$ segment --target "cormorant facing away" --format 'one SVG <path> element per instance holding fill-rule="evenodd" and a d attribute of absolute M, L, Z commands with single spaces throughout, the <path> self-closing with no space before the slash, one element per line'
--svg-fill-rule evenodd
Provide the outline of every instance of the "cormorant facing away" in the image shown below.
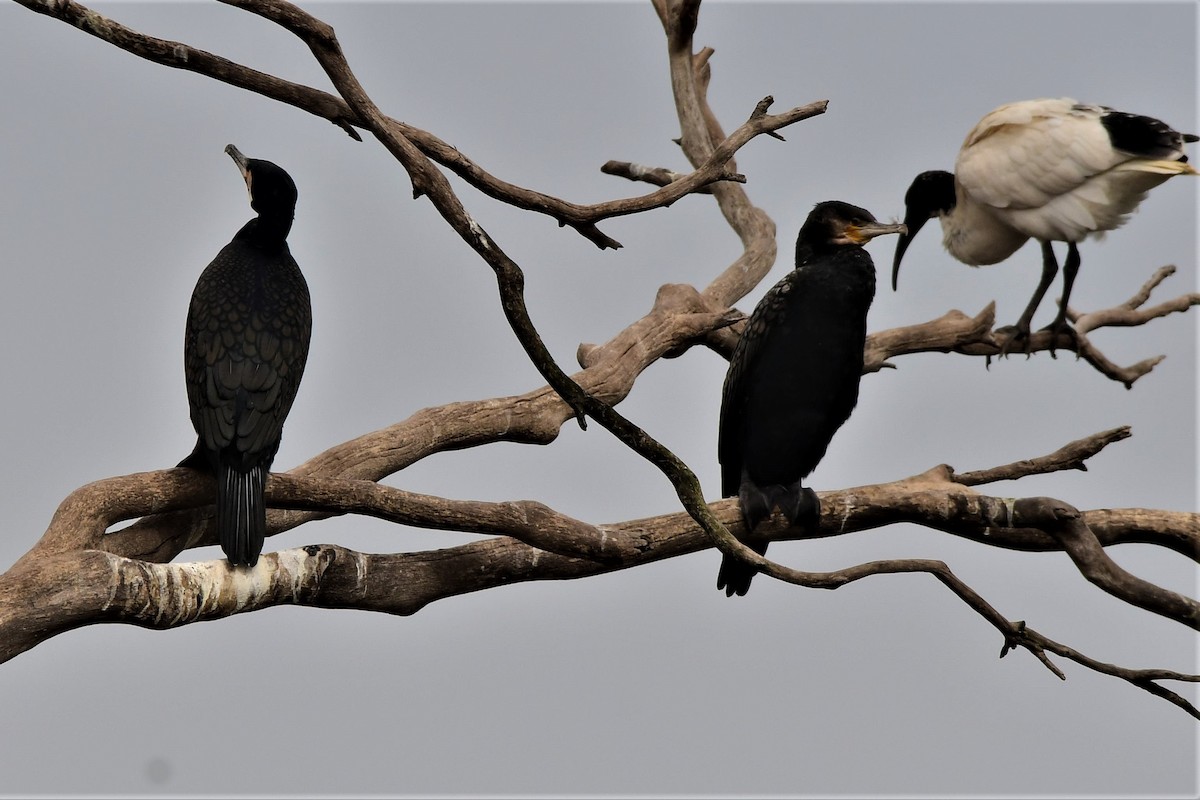
<path fill-rule="evenodd" d="M 255 565 L 261 552 L 266 531 L 264 487 L 269 469 L 280 444 L 283 424 L 295 397 L 304 370 L 310 342 L 311 310 L 308 286 L 287 245 L 297 197 L 296 185 L 285 171 L 271 162 L 247 158 L 231 144 L 224 148 L 242 172 L 256 217 L 245 224 L 201 274 L 191 298 L 185 331 L 184 363 L 191 420 L 199 438 L 194 451 L 179 465 L 214 472 L 217 484 L 216 519 L 221 545 L 231 565 Z"/>
<path fill-rule="evenodd" d="M 987 114 L 968 135 L 957 156 L 955 172 L 929 171 L 916 176 L 905 196 L 907 234 L 899 237 L 893 263 L 893 290 L 904 251 L 926 221 L 936 216 L 942 222 L 944 246 L 955 259 L 974 267 L 1002 262 L 1032 237 L 1042 243 L 1043 273 L 1034 294 L 1014 327 L 1010 341 L 1028 341 L 1031 319 L 1059 268 L 1050 242 L 1061 241 L 1068 244 L 1063 274 L 1063 292 L 1056 318 L 1044 329 L 1073 335 L 1074 331 L 1066 320 L 1069 297 L 1080 262 L 1077 243 L 1089 236 L 1121 226 L 1150 190 L 1177 174 L 1196 174 L 1183 151 L 1184 144 L 1197 141 L 1197 136 L 1178 132 L 1159 120 L 1064 98 L 1023 101 L 1004 105 Z"/>
<path fill-rule="evenodd" d="M 731 357 L 723 391 L 718 448 L 724 497 L 736 495 L 748 530 L 752 530 L 778 507 L 792 524 L 816 525 L 821 507 L 815 493 L 800 483 L 820 462 L 831 439 L 856 405 L 864 358 L 867 313 L 875 292 L 875 267 L 862 245 L 878 235 L 905 232 L 903 224 L 879 224 L 869 211 L 840 201 L 816 204 L 800 231 L 796 246 L 796 268 L 769 290 L 754 310 Z M 757 569 L 735 558 L 724 556 L 716 583 L 728 596 L 745 594 Z M 757 553 L 766 554 L 766 542 L 749 544 Z"/>

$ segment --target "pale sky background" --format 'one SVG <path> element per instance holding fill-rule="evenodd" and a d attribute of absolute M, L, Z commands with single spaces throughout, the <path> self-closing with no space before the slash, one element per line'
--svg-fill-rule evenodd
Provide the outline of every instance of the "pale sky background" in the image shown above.
<path fill-rule="evenodd" d="M 1195 796 L 1198 726 L 1183 711 L 1128 685 L 1061 660 L 1063 683 L 1022 650 L 998 661 L 1001 636 L 927 575 L 880 577 L 827 593 L 757 579 L 748 597 L 728 599 L 714 588 L 719 556 L 713 551 L 588 580 L 519 585 L 438 602 L 411 617 L 284 607 L 161 633 L 111 624 L 62 634 L 0 667 L 0 793 L 27 794 L 499 794 Z M 225 143 L 287 168 L 301 191 L 291 246 L 313 290 L 313 350 L 275 468 L 288 469 L 327 447 L 440 403 L 521 393 L 542 384 L 500 315 L 492 272 L 457 239 L 377 142 L 356 143 L 333 125 L 221 83 L 147 63 L 49 18 L 0 4 L 0 227 L 5 279 L 0 305 L 3 388 L 0 564 L 5 568 L 36 542 L 63 496 L 97 478 L 172 466 L 193 446 L 182 376 L 182 327 L 196 276 L 252 212 Z M 738 157 L 751 199 L 778 222 L 780 264 L 739 307 L 746 311 L 789 267 L 795 232 L 814 202 L 839 198 L 893 219 L 916 172 L 951 167 L 962 137 L 987 110 L 1010 100 L 1062 95 L 1159 117 L 1181 130 L 1197 131 L 1197 13 L 1195 3 L 806 4 L 706 3 L 695 43 L 715 47 L 712 106 L 730 131 L 769 93 L 777 110 L 829 98 L 829 113 L 748 145 Z M 683 169 L 660 24 L 647 3 L 306 5 L 333 25 L 360 78 L 386 113 L 438 134 L 498 176 L 578 202 L 624 197 L 646 189 L 598 172 L 608 158 Z M 1135 434 L 1089 462 L 1089 470 L 987 487 L 990 494 L 1054 495 L 1083 508 L 1138 506 L 1196 511 L 1196 313 L 1096 335 L 1095 342 L 1120 364 L 1166 353 L 1167 359 L 1129 392 L 1067 355 L 998 362 L 930 353 L 864 379 L 859 406 L 810 481 L 819 490 L 897 479 L 945 462 L 966 471 L 1044 454 L 1078 437 L 1127 423 Z M 526 270 L 530 310 L 560 363 L 571 369 L 578 342 L 602 342 L 647 311 L 662 282 L 706 283 L 738 255 L 739 245 L 707 197 L 602 225 L 625 249 L 605 252 L 547 218 L 506 208 L 456 183 L 469 210 Z M 1196 672 L 1195 633 L 1110 598 L 1080 577 L 1064 555 L 1001 552 L 925 530 L 898 526 L 830 541 L 773 546 L 772 557 L 804 569 L 830 569 L 885 557 L 940 557 L 1004 614 L 1103 661 Z M 617 522 L 679 509 L 671 485 L 602 430 L 567 425 L 552 447 L 501 445 L 433 457 L 389 479 L 401 488 L 458 498 L 537 499 L 588 522 Z M 1157 189 L 1127 227 L 1086 246 L 1072 304 L 1084 310 L 1122 303 L 1163 263 L 1180 267 L 1156 301 L 1197 288 L 1197 181 L 1179 178 Z M 898 294 L 886 284 L 894 240 L 870 246 L 882 280 L 868 326 L 876 331 L 998 301 L 999 323 L 1015 322 L 1040 273 L 1035 245 L 1003 265 L 972 271 L 943 253 L 935 224 L 910 248 Z M 719 497 L 715 436 L 724 361 L 701 347 L 645 373 L 621 410 L 679 453 Z M 107 3 L 98 9 L 135 28 L 327 89 L 306 47 L 269 23 L 227 6 Z M 453 545 L 469 538 L 340 517 L 268 540 L 268 550 L 328 541 L 374 553 Z M 1137 575 L 1194 594 L 1196 569 L 1180 556 L 1127 545 L 1111 555 Z M 1034 324 L 1051 319 L 1057 281 Z M 220 558 L 214 547 L 183 558 Z"/>

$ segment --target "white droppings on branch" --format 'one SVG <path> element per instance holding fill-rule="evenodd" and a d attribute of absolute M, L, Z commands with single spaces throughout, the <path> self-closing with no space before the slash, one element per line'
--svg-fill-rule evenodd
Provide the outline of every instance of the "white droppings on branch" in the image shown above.
<path fill-rule="evenodd" d="M 244 567 L 233 569 L 228 566 L 228 562 L 222 562 L 230 572 L 230 577 L 233 581 L 235 591 L 234 596 L 235 601 L 233 613 L 238 613 L 245 609 L 253 599 L 261 595 L 265 584 L 269 586 L 270 582 L 269 575 L 272 569 L 268 564 L 269 559 L 261 558 L 253 568 Z"/>
<path fill-rule="evenodd" d="M 175 603 L 176 612 L 169 621 L 169 627 L 177 627 L 182 621 L 198 617 L 200 608 L 203 602 L 203 592 L 198 598 L 195 593 L 184 589 L 187 582 L 183 578 L 183 574 L 189 570 L 159 570 L 155 569 L 155 578 L 162 593 L 159 602 L 160 609 L 165 608 L 168 604 L 162 600 L 167 597 L 179 597 L 179 602 Z M 160 623 L 161 612 L 155 620 L 156 624 Z"/>
<path fill-rule="evenodd" d="M 109 567 L 110 575 L 107 582 L 108 588 L 108 594 L 100 608 L 100 616 L 104 616 L 113 605 L 119 587 L 121 582 L 121 575 L 117 557 L 111 555 L 107 555 L 107 562 Z"/>
<path fill-rule="evenodd" d="M 463 211 L 464 215 L 468 221 L 470 231 L 477 239 L 481 247 L 488 250 L 492 249 L 492 245 L 489 238 L 482 228 L 472 216 Z"/>
<path fill-rule="evenodd" d="M 1007 516 L 1007 521 L 1011 526 L 1015 513 L 1015 503 L 1017 498 L 1010 497 L 1006 498 L 1003 498 Z"/>
<path fill-rule="evenodd" d="M 182 615 L 183 602 L 171 604 L 164 601 L 176 594 L 182 597 L 182 593 L 172 593 L 171 571 L 155 567 L 159 565 L 151 565 L 147 571 L 153 586 L 146 593 L 148 610 L 151 606 L 156 606 L 154 618 L 154 626 L 161 626 L 162 618 L 168 605 L 172 605 L 176 608 L 176 612 L 171 621 L 172 626 L 177 625 Z"/>
<path fill-rule="evenodd" d="M 310 558 L 307 550 L 303 548 L 295 548 L 275 552 L 276 569 L 284 575 L 290 584 L 291 588 L 291 598 L 294 603 L 299 603 L 301 599 L 301 591 L 305 586 L 313 582 L 309 580 L 309 566 L 314 562 Z"/>
<path fill-rule="evenodd" d="M 173 627 L 186 618 L 199 619 L 207 612 L 219 610 L 220 606 L 220 595 L 219 590 L 224 574 L 229 568 L 224 560 L 208 561 L 186 562 L 175 564 L 150 564 L 148 568 L 157 576 L 162 573 L 165 581 L 169 582 L 172 575 L 176 578 L 175 582 L 181 587 L 187 587 L 189 591 L 178 591 L 174 593 L 181 599 L 179 612 L 171 622 Z M 195 598 L 193 606 L 191 598 Z"/>
<path fill-rule="evenodd" d="M 846 493 L 841 504 L 842 510 L 839 526 L 839 534 L 843 534 L 847 532 L 847 526 L 852 517 L 855 507 L 851 497 L 850 493 Z"/>

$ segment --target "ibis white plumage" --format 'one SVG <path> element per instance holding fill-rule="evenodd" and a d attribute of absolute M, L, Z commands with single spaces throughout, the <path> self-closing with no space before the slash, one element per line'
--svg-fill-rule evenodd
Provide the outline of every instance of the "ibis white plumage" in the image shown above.
<path fill-rule="evenodd" d="M 1152 188 L 1179 174 L 1197 174 L 1184 153 L 1184 145 L 1199 137 L 1177 131 L 1158 119 L 1080 103 L 1068 98 L 1026 100 L 1001 106 L 984 116 L 967 136 L 957 157 L 954 173 L 931 171 L 919 174 L 905 195 L 907 234 L 900 237 L 893 260 L 893 286 L 895 290 L 900 263 L 911 240 L 928 219 L 940 218 L 945 249 L 958 260 L 974 267 L 1003 261 L 1032 237 L 1041 243 L 1044 269 L 1036 291 L 1015 326 L 1006 346 L 1029 338 L 1031 318 L 1059 269 L 1051 242 L 1067 242 L 1062 295 L 1057 315 L 1046 330 L 1074 334 L 1066 318 L 1068 300 L 1080 260 L 1077 246 L 1085 237 L 1120 227 Z"/>

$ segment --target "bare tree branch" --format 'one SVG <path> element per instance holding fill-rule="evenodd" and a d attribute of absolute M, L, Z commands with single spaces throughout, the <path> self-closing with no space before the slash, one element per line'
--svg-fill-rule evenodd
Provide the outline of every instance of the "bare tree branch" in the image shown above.
<path fill-rule="evenodd" d="M 1142 325 L 1151 320 L 1171 314 L 1185 312 L 1193 306 L 1200 304 L 1200 293 L 1189 293 L 1149 308 L 1141 308 L 1149 299 L 1154 290 L 1178 270 L 1174 265 L 1166 265 L 1159 268 L 1143 286 L 1126 302 L 1115 307 L 1082 314 L 1069 309 L 1069 316 L 1078 331 L 1085 332 L 1105 327 L 1125 327 Z"/>
<path fill-rule="evenodd" d="M 893 366 L 891 359 L 903 355 L 927 352 L 940 352 L 985 357 L 989 366 L 993 357 L 1000 355 L 1006 335 L 995 330 L 995 304 L 991 303 L 973 317 L 954 309 L 934 320 L 873 333 L 868 336 L 865 352 L 864 372 L 869 373 Z M 1074 341 L 1070 336 L 1060 335 L 1057 339 L 1047 331 L 1032 331 L 1030 338 L 1030 354 L 1043 351 L 1078 349 L 1078 355 L 1104 376 L 1123 384 L 1128 388 L 1162 361 L 1164 356 L 1155 356 L 1125 367 L 1115 364 L 1093 345 L 1086 334 L 1104 328 L 1142 325 L 1174 313 L 1183 312 L 1200 303 L 1200 294 L 1188 293 L 1148 308 L 1136 310 L 1129 307 L 1133 299 L 1112 308 L 1072 315 L 1080 324 Z M 724 328 L 715 329 L 700 342 L 727 358 L 731 355 L 744 323 L 740 320 Z M 1175 271 L 1171 266 L 1157 270 L 1154 277 L 1134 298 L 1154 287 Z"/>
<path fill-rule="evenodd" d="M 601 172 L 635 181 L 647 182 L 657 186 L 665 186 L 685 178 L 683 174 L 667 168 L 659 167 L 652 167 L 630 162 L 610 160 L 601 166 Z M 727 173 L 720 179 L 745 183 L 746 179 L 744 175 Z M 696 190 L 696 194 L 711 194 L 711 188 L 705 186 Z"/>
<path fill-rule="evenodd" d="M 1148 308 L 1140 308 L 1153 290 L 1176 271 L 1172 265 L 1158 269 L 1152 278 L 1129 300 L 1112 308 L 1081 314 L 1072 311 L 1071 317 L 1076 323 L 1076 337 L 1043 331 L 1032 331 L 1029 342 L 1029 354 L 1043 351 L 1072 350 L 1101 374 L 1130 388 L 1134 382 L 1150 372 L 1165 357 L 1160 355 L 1123 367 L 1112 362 L 1092 343 L 1086 334 L 1105 328 L 1143 325 L 1171 314 L 1183 312 L 1200 303 L 1200 293 L 1188 293 Z M 935 321 L 913 326 L 914 330 L 899 328 L 869 339 L 867 354 L 868 371 L 885 366 L 888 358 L 907 353 L 926 352 L 952 352 L 985 357 L 989 365 L 994 356 L 1000 355 L 1005 336 L 994 329 L 994 304 L 989 304 L 981 313 L 970 319 L 954 310 Z M 899 346 L 890 342 L 892 338 L 901 340 Z"/>
<path fill-rule="evenodd" d="M 520 581 L 580 578 L 694 552 L 712 546 L 700 529 L 684 513 L 595 527 L 571 520 L 536 503 L 465 503 L 413 494 L 367 482 L 304 479 L 275 475 L 268 486 L 271 504 L 366 514 L 398 522 L 506 535 L 432 552 L 370 556 L 327 544 L 266 554 L 252 571 L 230 569 L 226 562 L 158 565 L 92 549 L 61 550 L 47 540 L 0 578 L 0 659 L 9 658 L 60 632 L 95 622 L 124 622 L 151 627 L 170 627 L 286 603 L 410 614 L 439 599 Z M 983 496 L 947 480 L 948 471 L 934 470 L 907 480 L 822 494 L 821 535 L 840 535 L 883 525 L 880 514 L 965 533 L 996 545 L 1006 530 L 1043 525 L 1066 548 L 1086 576 L 1107 575 L 1131 589 L 1130 601 L 1194 627 L 1195 603 L 1155 588 L 1149 595 L 1136 577 L 1102 564 L 1099 569 L 1073 553 L 1087 519 L 1060 502 L 1043 498 L 1008 499 Z M 1048 649 L 1093 669 L 1100 664 L 1008 620 L 939 561 L 901 559 L 871 562 L 825 573 L 800 572 L 768 563 L 764 571 L 777 578 L 813 588 L 833 589 L 872 575 L 911 572 L 930 573 L 1003 634 L 1007 648 L 1024 646 L 1061 677 L 1042 651 Z M 164 496 L 162 485 L 174 487 L 185 500 L 204 502 L 195 487 L 208 482 L 184 469 L 112 479 L 126 483 L 121 493 L 82 490 L 66 502 L 56 519 L 71 515 L 90 521 L 93 530 L 135 511 L 130 499 L 141 496 L 148 507 L 170 509 L 180 506 Z M 1197 680 L 1171 671 L 1132 671 L 1107 665 L 1100 669 L 1175 702 L 1181 697 L 1157 687 L 1156 680 Z M 712 504 L 721 521 L 744 534 L 735 500 Z M 776 517 L 767 527 L 799 539 L 806 533 L 781 527 Z M 1143 600 L 1157 595 L 1165 604 L 1153 609 Z M 557 554 L 535 546 L 552 541 Z M 104 542 L 119 542 L 120 532 Z M 87 591 L 62 591 L 78 585 Z"/>
<path fill-rule="evenodd" d="M 1016 462 L 996 468 L 954 475 L 952 480 L 965 486 L 975 486 L 1003 480 L 1013 480 L 1033 474 L 1045 474 L 1061 470 L 1087 470 L 1086 461 L 1110 444 L 1130 437 L 1132 433 L 1130 426 L 1121 426 L 1071 442 L 1048 455 Z"/>
<path fill-rule="evenodd" d="M 1200 682 L 1200 675 L 1185 674 L 1169 670 L 1149 669 L 1129 669 L 1090 658 L 1069 647 L 1050 640 L 1021 624 L 1017 639 L 1028 643 L 1015 641 L 1006 645 L 1000 656 L 1006 655 L 1007 650 L 1019 645 L 1047 650 L 1076 662 L 1094 671 L 1123 679 L 1135 686 L 1176 705 L 1194 717 L 1200 719 L 1200 713 L 1188 700 L 1156 682 L 1167 680 L 1185 682 Z"/>
<path fill-rule="evenodd" d="M 1200 603 L 1137 577 L 1118 566 L 1107 554 L 1079 511 L 1072 506 L 1051 498 L 1022 498 L 1013 502 L 1014 521 L 1027 520 L 1029 527 L 1038 527 L 1054 536 L 1062 545 L 1080 572 L 1091 582 L 1110 594 L 1128 603 L 1200 630 Z"/>
<path fill-rule="evenodd" d="M 184 43 L 145 35 L 120 24 L 73 0 L 13 0 L 32 11 L 55 18 L 132 54 L 163 66 L 194 72 L 293 106 L 332 122 L 358 141 L 362 139 L 354 127 L 362 127 L 361 122 L 345 103 L 333 95 L 261 72 Z"/>
<path fill-rule="evenodd" d="M 29 9 L 60 20 L 135 55 L 161 65 L 191 71 L 289 105 L 332 122 L 361 142 L 356 128 L 369 128 L 367 120 L 343 99 L 317 89 L 278 78 L 180 42 L 149 36 L 128 28 L 72 0 L 14 0 Z M 569 226 L 601 248 L 619 248 L 621 243 L 601 232 L 595 223 L 611 218 L 667 206 L 691 192 L 700 191 L 713 181 L 728 180 L 720 163 L 709 164 L 649 195 L 588 205 L 570 202 L 498 179 L 454 147 L 430 133 L 389 117 L 383 117 L 388 126 L 413 143 L 424 155 L 447 168 L 489 197 L 522 209 L 548 215 L 564 226 Z M 735 151 L 759 133 L 767 133 L 824 111 L 824 102 L 807 105 L 770 118 L 754 134 L 728 145 Z M 305 18 L 281 7 L 228 0 L 229 4 L 260 13 L 299 35 L 307 31 Z"/>
<path fill-rule="evenodd" d="M 364 514 L 402 524 L 479 533 L 503 534 L 565 554 L 610 561 L 639 557 L 646 551 L 636 532 L 648 526 L 668 533 L 682 531 L 690 526 L 686 514 L 669 514 L 637 522 L 594 526 L 574 520 L 526 500 L 500 504 L 445 500 L 377 485 L 367 480 L 275 474 L 268 483 L 267 498 L 272 507 L 321 510 L 305 518 L 341 513 Z M 945 464 L 901 481 L 822 494 L 825 515 L 817 533 L 790 528 L 779 518 L 770 518 L 756 531 L 763 539 L 782 540 L 841 535 L 903 521 L 920 522 L 988 546 L 1030 551 L 1063 551 L 1056 537 L 1040 529 L 991 525 L 977 527 L 955 521 L 936 506 L 952 496 L 955 503 L 967 503 L 972 495 L 959 493 L 965 481 L 981 482 L 979 475 L 1012 480 L 1062 469 L 1072 459 L 1090 457 L 1120 438 L 1121 428 L 1073 442 L 1048 455 L 958 477 Z M 80 488 L 65 499 L 36 550 L 43 554 L 101 548 L 120 555 L 154 560 L 157 548 L 173 535 L 165 515 L 182 509 L 208 506 L 212 500 L 211 479 L 188 470 L 175 469 L 106 479 Z M 1151 543 L 1196 558 L 1200 547 L 1200 514 L 1139 509 L 1103 509 L 1085 512 L 1085 520 L 1103 546 L 1125 543 Z M 711 504 L 722 521 L 740 536 L 748 536 L 733 500 Z M 161 515 L 106 535 L 104 531 L 120 521 L 147 515 Z M 215 533 L 200 526 L 201 535 L 187 546 L 215 545 Z M 1155 538 L 1147 534 L 1172 530 L 1175 536 Z M 554 529 L 556 535 L 529 529 L 540 525 Z M 924 491 L 936 492 L 930 502 Z"/>

